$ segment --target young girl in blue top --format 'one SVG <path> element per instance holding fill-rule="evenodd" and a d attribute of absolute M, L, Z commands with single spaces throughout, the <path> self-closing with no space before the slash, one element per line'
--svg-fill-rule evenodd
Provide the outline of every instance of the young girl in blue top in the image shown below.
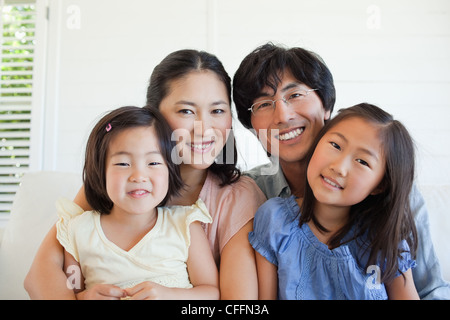
<path fill-rule="evenodd" d="M 404 126 L 378 107 L 364 103 L 340 111 L 336 117 L 329 121 L 319 134 L 309 154 L 304 198 L 271 198 L 257 211 L 254 222 L 254 231 L 249 234 L 250 242 L 257 252 L 257 263 L 259 283 L 259 297 L 263 299 L 418 299 L 411 270 L 415 265 L 414 257 L 417 246 L 415 225 L 409 207 L 409 197 L 414 177 L 414 147 L 412 139 Z"/>

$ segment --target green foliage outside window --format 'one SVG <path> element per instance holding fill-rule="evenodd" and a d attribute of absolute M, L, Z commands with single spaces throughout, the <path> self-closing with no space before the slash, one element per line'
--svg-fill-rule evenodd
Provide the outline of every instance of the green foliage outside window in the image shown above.
<path fill-rule="evenodd" d="M 32 108 L 31 101 L 32 95 L 36 20 L 35 6 L 30 4 L 22 5 L 4 5 L 1 9 L 0 25 L 1 29 L 0 76 L 0 207 L 0 213 L 8 213 L 15 193 L 19 185 L 21 176 L 28 170 L 31 130 L 31 118 Z"/>

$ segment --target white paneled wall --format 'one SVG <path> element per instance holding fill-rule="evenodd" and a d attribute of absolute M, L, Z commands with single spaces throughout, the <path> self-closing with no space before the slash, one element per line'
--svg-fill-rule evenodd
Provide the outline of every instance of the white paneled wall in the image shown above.
<path fill-rule="evenodd" d="M 334 75 L 337 92 L 336 110 L 364 101 L 377 104 L 392 113 L 408 127 L 416 140 L 419 152 L 418 180 L 423 183 L 450 184 L 450 127 L 448 123 L 450 116 L 450 0 L 395 0 L 339 0 L 277 0 L 166 0 L 48 0 L 50 7 L 47 76 L 47 121 L 44 169 L 81 172 L 84 145 L 90 128 L 103 112 L 122 105 L 144 105 L 147 83 L 153 68 L 167 53 L 184 48 L 202 49 L 217 54 L 232 77 L 243 57 L 258 46 L 268 41 L 293 46 L 301 46 L 319 53 L 324 59 Z M 244 169 L 267 160 L 251 134 L 235 123 L 238 146 L 243 157 L 240 162 Z"/>

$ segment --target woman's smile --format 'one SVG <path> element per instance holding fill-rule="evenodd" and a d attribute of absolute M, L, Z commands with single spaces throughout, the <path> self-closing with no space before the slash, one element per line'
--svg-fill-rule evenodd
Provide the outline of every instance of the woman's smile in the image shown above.
<path fill-rule="evenodd" d="M 211 151 L 214 147 L 215 140 L 212 140 L 208 142 L 198 143 L 192 143 L 188 144 L 193 152 L 201 153 L 205 153 Z"/>

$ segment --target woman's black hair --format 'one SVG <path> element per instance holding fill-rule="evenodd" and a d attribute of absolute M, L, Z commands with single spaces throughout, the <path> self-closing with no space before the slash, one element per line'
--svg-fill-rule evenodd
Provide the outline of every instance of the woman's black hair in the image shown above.
<path fill-rule="evenodd" d="M 169 94 L 170 86 L 172 82 L 185 76 L 191 72 L 209 70 L 215 73 L 226 87 L 228 98 L 231 106 L 231 79 L 218 58 L 210 53 L 194 50 L 186 49 L 173 52 L 165 58 L 155 67 L 150 79 L 149 85 L 147 91 L 147 105 L 159 109 L 161 101 Z M 238 180 L 241 174 L 239 169 L 236 167 L 237 161 L 237 152 L 233 130 L 231 130 L 225 145 L 218 157 L 218 161 L 212 164 L 208 169 L 220 178 L 222 186 L 233 183 Z M 232 157 L 230 162 L 230 152 Z"/>

